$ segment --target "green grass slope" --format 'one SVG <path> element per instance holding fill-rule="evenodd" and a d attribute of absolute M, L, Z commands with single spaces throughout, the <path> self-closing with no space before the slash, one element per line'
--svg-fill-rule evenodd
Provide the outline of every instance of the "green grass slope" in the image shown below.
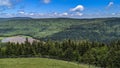
<path fill-rule="evenodd" d="M 43 39 L 47 39 L 49 38 L 55 40 L 61 40 L 70 38 L 71 39 L 86 39 L 96 41 L 96 40 L 99 41 L 104 41 L 108 40 L 119 39 L 120 37 L 120 18 L 109 18 L 93 19 L 77 19 L 61 18 L 56 18 L 40 19 L 23 18 L 13 18 L 9 19 L 9 18 L 7 19 L 0 19 L 1 20 L 0 23 L 0 35 L 1 37 L 5 36 L 22 35 L 28 35 L 36 38 Z"/>
<path fill-rule="evenodd" d="M 75 63 L 69 62 L 58 60 L 49 59 L 41 58 L 19 58 L 13 59 L 7 58 L 9 59 L 0 59 L 0 68 L 88 68 L 88 65 L 84 65 L 80 64 L 79 65 Z M 93 67 L 91 66 L 91 68 L 95 68 Z"/>

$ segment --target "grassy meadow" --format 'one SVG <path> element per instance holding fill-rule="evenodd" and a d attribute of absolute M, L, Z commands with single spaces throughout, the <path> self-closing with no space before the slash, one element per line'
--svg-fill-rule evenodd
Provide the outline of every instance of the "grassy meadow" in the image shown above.
<path fill-rule="evenodd" d="M 75 63 L 71 62 L 64 61 L 58 60 L 49 59 L 43 58 L 14 58 L 10 59 L 12 58 L 8 58 L 6 59 L 0 59 L 0 68 L 88 68 L 89 66 L 88 65 L 80 64 L 79 65 Z M 91 66 L 91 68 L 95 68 L 93 67 Z"/>

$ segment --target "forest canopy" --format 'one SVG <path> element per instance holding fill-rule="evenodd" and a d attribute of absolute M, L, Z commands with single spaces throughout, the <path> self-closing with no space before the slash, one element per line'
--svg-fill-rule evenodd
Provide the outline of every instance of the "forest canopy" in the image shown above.
<path fill-rule="evenodd" d="M 27 37 L 25 43 L 20 44 L 10 43 L 11 42 L 7 43 L 1 43 L 0 46 L 0 58 L 14 58 L 31 57 L 40 57 L 56 59 L 64 60 L 69 61 L 73 61 L 78 63 L 82 63 L 92 65 L 94 65 L 98 67 L 109 68 L 119 68 L 120 66 L 120 40 L 117 40 L 109 42 L 109 44 L 102 43 L 98 42 L 92 42 L 84 40 L 78 40 L 80 41 L 72 40 L 64 40 L 60 42 L 61 41 L 53 41 L 49 40 L 45 42 L 43 41 L 34 41 L 33 43 L 29 43 L 27 39 Z"/>

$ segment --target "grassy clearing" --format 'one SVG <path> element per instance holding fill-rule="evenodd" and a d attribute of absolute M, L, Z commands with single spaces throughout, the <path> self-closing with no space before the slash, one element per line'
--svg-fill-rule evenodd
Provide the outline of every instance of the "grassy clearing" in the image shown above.
<path fill-rule="evenodd" d="M 0 59 L 0 68 L 88 68 L 88 65 L 80 64 L 79 65 L 75 63 L 69 62 L 58 60 L 49 59 L 43 58 L 14 58 L 10 59 L 12 58 L 8 58 L 6 59 Z M 90 68 L 95 68 L 93 67 L 92 67 Z"/>
<path fill-rule="evenodd" d="M 5 38 L 7 37 L 0 37 L 0 41 L 1 40 Z"/>

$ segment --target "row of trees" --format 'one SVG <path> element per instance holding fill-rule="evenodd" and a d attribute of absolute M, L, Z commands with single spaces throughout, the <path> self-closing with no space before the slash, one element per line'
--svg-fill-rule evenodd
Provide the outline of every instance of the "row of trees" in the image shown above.
<path fill-rule="evenodd" d="M 49 58 L 60 59 L 68 61 L 74 61 L 76 62 L 95 65 L 99 67 L 108 68 L 119 68 L 120 66 L 120 40 L 112 41 L 111 43 L 107 44 L 95 42 L 85 41 L 68 40 L 65 40 L 61 42 L 55 41 L 51 41 L 49 40 L 45 42 L 43 41 L 39 41 L 41 42 L 34 41 L 33 43 L 29 43 L 27 39 L 26 39 L 25 43 L 21 44 L 9 43 L 1 44 L 0 51 L 0 56 L 1 58 L 18 57 L 45 57 Z"/>

